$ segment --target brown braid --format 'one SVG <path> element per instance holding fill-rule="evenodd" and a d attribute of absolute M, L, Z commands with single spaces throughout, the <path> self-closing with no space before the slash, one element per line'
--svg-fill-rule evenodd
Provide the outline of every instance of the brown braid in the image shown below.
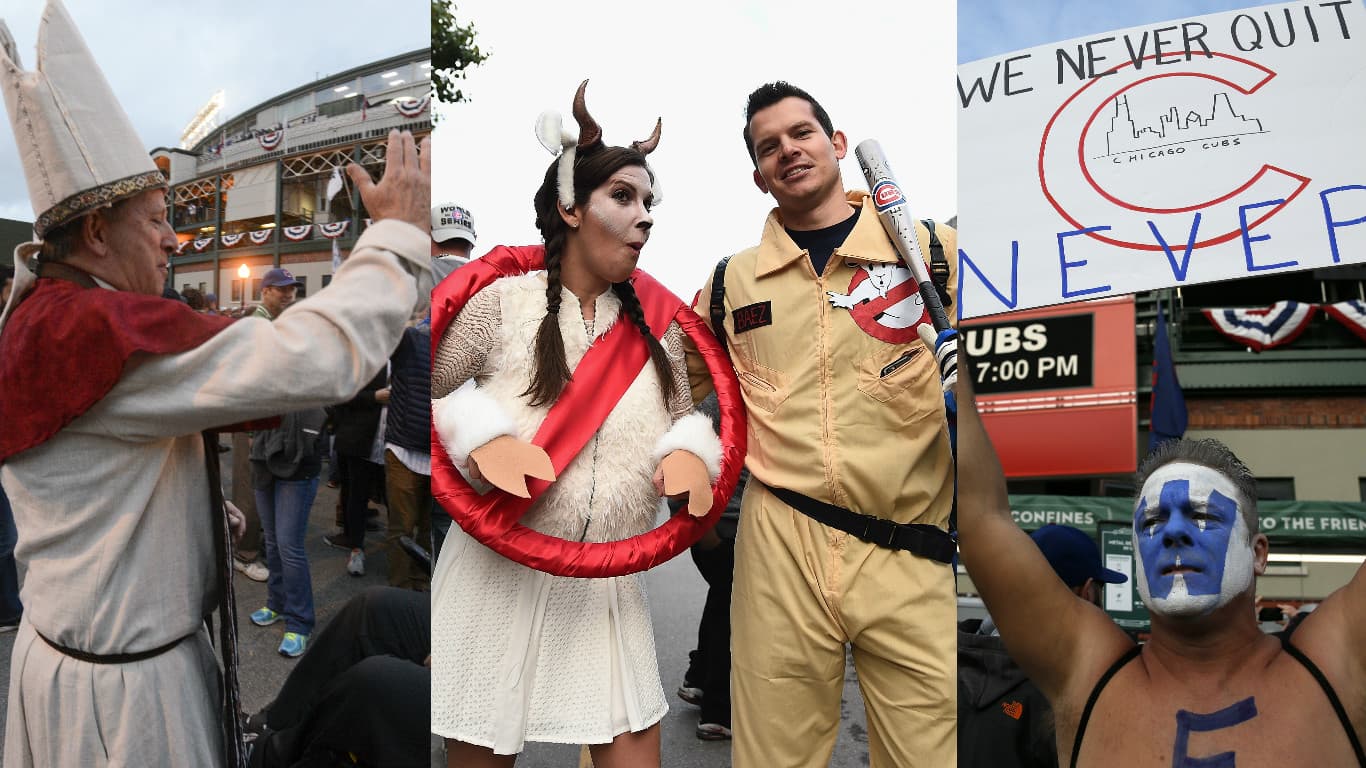
<path fill-rule="evenodd" d="M 644 337 L 661 386 L 661 393 L 667 408 L 675 386 L 671 367 L 665 351 L 650 329 L 638 297 L 631 283 L 628 281 L 612 284 L 612 289 L 621 301 L 621 313 L 629 317 Z"/>
<path fill-rule="evenodd" d="M 550 236 L 545 243 L 547 283 L 546 293 L 547 311 L 541 322 L 536 336 L 535 349 L 536 364 L 530 384 L 522 396 L 530 396 L 529 405 L 538 406 L 553 403 L 572 376 L 568 366 L 558 319 L 562 295 L 560 273 L 566 233 L 561 229 Z"/>

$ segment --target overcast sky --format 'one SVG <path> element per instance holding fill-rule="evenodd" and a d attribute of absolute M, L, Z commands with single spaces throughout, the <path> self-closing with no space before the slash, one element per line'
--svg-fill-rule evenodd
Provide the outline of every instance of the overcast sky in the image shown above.
<path fill-rule="evenodd" d="M 784 78 L 811 92 L 850 139 L 850 156 L 842 165 L 847 187 L 867 188 L 851 150 L 862 139 L 879 139 L 916 215 L 944 220 L 955 214 L 955 19 L 952 2 L 846 2 L 715 0 L 662 4 L 625 2 L 513 3 L 502 0 L 458 0 L 457 20 L 476 24 L 478 45 L 491 57 L 461 85 L 470 102 L 451 106 L 436 132 L 434 200 L 455 202 L 471 210 L 479 235 L 478 254 L 497 244 L 539 243 L 531 199 L 552 157 L 534 137 L 534 122 L 541 110 L 554 109 L 568 117 L 574 90 L 582 79 L 591 78 L 586 100 L 610 144 L 622 145 L 647 137 L 657 116 L 663 117 L 662 141 L 650 160 L 661 181 L 665 200 L 655 211 L 655 228 L 640 265 L 685 299 L 690 299 L 721 257 L 756 243 L 772 201 L 751 183 L 751 165 L 741 137 L 745 96 L 763 82 Z"/>
<path fill-rule="evenodd" d="M 224 121 L 276 95 L 327 75 L 430 45 L 430 6 L 428 0 L 387 0 L 381 3 L 352 0 L 293 0 L 287 3 L 245 2 L 184 3 L 180 0 L 139 0 L 135 4 L 102 0 L 67 0 L 66 5 L 147 148 L 176 145 L 185 126 L 216 89 L 225 90 Z M 0 217 L 32 221 L 33 214 L 10 129 L 0 131 Z M 45 4 L 40 0 L 2 0 L 0 14 L 17 43 L 24 69 L 34 70 L 38 22 Z"/>
<path fill-rule="evenodd" d="M 1140 2 L 1100 2 L 1089 0 L 959 0 L 958 62 L 962 63 L 1081 36 L 1186 17 L 1203 15 L 1274 3 L 1278 0 L 1144 0 Z"/>

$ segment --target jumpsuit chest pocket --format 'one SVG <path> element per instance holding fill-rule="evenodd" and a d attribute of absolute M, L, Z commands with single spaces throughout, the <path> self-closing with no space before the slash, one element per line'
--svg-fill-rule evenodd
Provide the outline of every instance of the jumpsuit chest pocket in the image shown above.
<path fill-rule="evenodd" d="M 936 365 L 924 346 L 918 345 L 911 348 L 880 350 L 863 358 L 859 366 L 859 390 L 876 401 L 894 408 L 909 420 L 934 410 L 939 404 L 931 394 L 938 391 Z"/>
<path fill-rule="evenodd" d="M 757 363 L 743 354 L 737 345 L 733 350 L 737 373 L 747 405 L 751 405 L 769 413 L 774 413 L 786 399 L 790 392 L 788 376 L 782 372 Z"/>

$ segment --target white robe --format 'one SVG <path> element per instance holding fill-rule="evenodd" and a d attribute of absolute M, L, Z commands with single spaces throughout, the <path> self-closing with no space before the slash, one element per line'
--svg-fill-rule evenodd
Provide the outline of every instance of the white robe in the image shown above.
<path fill-rule="evenodd" d="M 347 400 L 384 365 L 416 303 L 418 290 L 402 259 L 420 271 L 428 267 L 428 237 L 416 227 L 392 220 L 377 222 L 365 232 L 330 286 L 287 310 L 274 322 L 252 318 L 237 321 L 195 349 L 170 356 L 135 355 L 114 388 L 96 405 L 44 443 L 6 461 L 0 477 L 12 503 L 19 537 L 15 555 L 26 572 L 22 594 L 25 612 L 13 651 L 4 762 L 10 768 L 221 766 L 217 671 L 202 620 L 212 608 L 216 561 L 200 430 Z M 35 629 L 58 644 L 96 654 L 137 653 L 195 634 L 165 654 L 129 664 L 92 664 L 64 656 L 35 635 Z"/>

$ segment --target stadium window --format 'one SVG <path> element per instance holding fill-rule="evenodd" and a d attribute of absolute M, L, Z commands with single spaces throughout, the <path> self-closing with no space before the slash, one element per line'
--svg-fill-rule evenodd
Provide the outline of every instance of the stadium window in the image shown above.
<path fill-rule="evenodd" d="M 1296 498 L 1293 478 L 1257 478 L 1258 501 L 1292 501 Z"/>

